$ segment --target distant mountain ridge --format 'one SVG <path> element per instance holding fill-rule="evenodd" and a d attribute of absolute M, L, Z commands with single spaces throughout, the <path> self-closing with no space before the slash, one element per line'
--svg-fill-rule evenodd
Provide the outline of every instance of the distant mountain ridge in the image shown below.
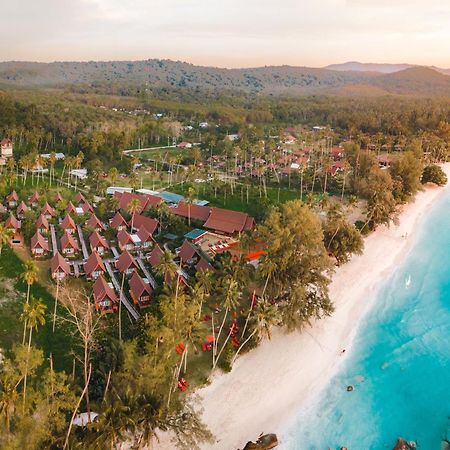
<path fill-rule="evenodd" d="M 370 72 L 378 72 L 388 74 L 393 73 L 407 69 L 421 66 L 410 64 L 402 63 L 404 64 L 376 63 L 363 63 L 355 61 L 345 62 L 347 63 L 336 64 L 332 64 L 323 68 L 330 70 L 339 71 L 347 71 Z M 434 66 L 424 66 L 433 69 L 443 74 L 450 75 L 450 69 L 446 69 Z"/>
<path fill-rule="evenodd" d="M 360 66 L 351 66 L 354 70 L 332 70 L 328 68 L 317 68 L 282 66 L 270 66 L 242 69 L 231 69 L 197 66 L 184 62 L 165 60 L 150 59 L 142 61 L 106 61 L 37 63 L 33 62 L 0 62 L 0 86 L 11 87 L 60 87 L 70 85 L 80 85 L 93 86 L 100 85 L 129 86 L 165 89 L 187 89 L 200 92 L 241 92 L 249 94 L 298 95 L 330 94 L 337 95 L 386 95 L 390 94 L 436 96 L 450 96 L 450 77 L 432 68 L 411 66 L 387 73 L 373 70 L 367 71 L 359 70 Z"/>

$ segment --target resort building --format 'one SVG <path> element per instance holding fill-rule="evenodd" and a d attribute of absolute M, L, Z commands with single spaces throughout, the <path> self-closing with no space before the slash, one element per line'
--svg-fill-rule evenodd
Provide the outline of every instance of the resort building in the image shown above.
<path fill-rule="evenodd" d="M 140 308 L 146 307 L 150 304 L 152 296 L 152 288 L 148 280 L 142 278 L 135 272 L 129 281 L 129 292 L 134 304 L 139 305 Z"/>
<path fill-rule="evenodd" d="M 23 238 L 21 231 L 21 221 L 17 219 L 14 215 L 10 215 L 10 217 L 6 220 L 5 224 L 5 228 L 11 231 L 11 235 L 9 241 L 10 246 L 15 247 L 22 247 L 24 243 Z"/>
<path fill-rule="evenodd" d="M 79 251 L 79 247 L 78 243 L 74 238 L 69 232 L 64 232 L 60 242 L 61 244 L 61 250 L 64 255 L 69 257 L 73 257 Z"/>
<path fill-rule="evenodd" d="M 54 208 L 53 208 L 46 202 L 41 211 L 41 212 L 47 220 L 49 220 L 56 216 L 56 212 Z"/>
<path fill-rule="evenodd" d="M 49 251 L 49 245 L 47 240 L 37 231 L 33 236 L 31 239 L 31 245 L 30 247 L 32 255 L 36 257 L 42 257 L 47 255 Z"/>
<path fill-rule="evenodd" d="M 118 231 L 124 230 L 127 229 L 127 222 L 119 212 L 117 212 L 111 220 L 110 223 L 110 227 Z"/>
<path fill-rule="evenodd" d="M 48 234 L 50 227 L 47 219 L 42 213 L 38 218 L 36 222 L 36 227 L 38 232 L 42 234 Z"/>
<path fill-rule="evenodd" d="M 115 311 L 117 307 L 118 298 L 114 289 L 112 285 L 106 282 L 105 278 L 101 274 L 96 280 L 93 286 L 93 297 L 95 302 L 96 310 L 105 313 L 111 313 Z"/>
<path fill-rule="evenodd" d="M 89 257 L 84 265 L 85 272 L 87 279 L 97 279 L 98 277 L 106 272 L 105 266 L 101 258 L 97 252 L 93 251 Z"/>
<path fill-rule="evenodd" d="M 18 202 L 19 198 L 18 195 L 14 189 L 6 198 L 8 206 L 11 209 L 17 207 Z"/>
<path fill-rule="evenodd" d="M 95 214 L 92 214 L 89 218 L 85 223 L 85 225 L 93 229 L 98 232 L 100 232 L 104 230 L 105 228 L 101 221 L 99 220 Z"/>
<path fill-rule="evenodd" d="M 67 262 L 58 251 L 52 258 L 50 263 L 51 271 L 51 275 L 54 280 L 61 281 L 65 279 L 66 277 L 70 275 L 70 266 Z"/>
<path fill-rule="evenodd" d="M 138 268 L 137 264 L 135 260 L 131 254 L 126 250 L 119 256 L 119 257 L 116 261 L 116 267 L 121 273 L 125 273 L 128 276 L 133 274 Z"/>
<path fill-rule="evenodd" d="M 60 226 L 63 231 L 70 234 L 74 234 L 76 231 L 76 227 L 75 223 L 71 217 L 70 215 L 66 215 L 62 222 L 61 222 Z"/>
<path fill-rule="evenodd" d="M 109 249 L 109 245 L 107 240 L 96 231 L 95 231 L 90 235 L 89 239 L 90 247 L 92 252 L 96 252 L 100 255 L 104 255 L 105 251 Z"/>
<path fill-rule="evenodd" d="M 35 191 L 32 195 L 29 200 L 29 203 L 32 208 L 35 208 L 39 206 L 39 195 L 37 191 Z"/>

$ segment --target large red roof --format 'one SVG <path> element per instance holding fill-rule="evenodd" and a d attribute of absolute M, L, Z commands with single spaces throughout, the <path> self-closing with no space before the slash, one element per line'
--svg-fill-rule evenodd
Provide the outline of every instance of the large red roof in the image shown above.
<path fill-rule="evenodd" d="M 117 229 L 119 226 L 124 225 L 126 226 L 127 224 L 126 220 L 123 217 L 118 211 L 112 219 L 111 218 L 110 226 L 115 229 Z"/>
<path fill-rule="evenodd" d="M 129 286 L 135 298 L 138 299 L 144 294 L 146 293 L 149 295 L 153 294 L 152 293 L 152 287 L 147 283 L 135 272 L 132 276 L 129 281 Z"/>
<path fill-rule="evenodd" d="M 95 302 L 99 302 L 107 298 L 113 302 L 117 302 L 118 298 L 114 290 L 106 281 L 102 274 L 97 279 L 93 285 L 93 293 Z"/>
<path fill-rule="evenodd" d="M 64 249 L 71 247 L 78 252 L 79 248 L 78 244 L 75 240 L 71 234 L 66 232 L 61 238 L 61 248 Z"/>
<path fill-rule="evenodd" d="M 70 275 L 70 266 L 67 262 L 58 251 L 52 258 L 50 264 L 51 268 L 51 272 L 54 273 L 59 269 L 60 269 L 68 275 L 69 273 Z"/>
<path fill-rule="evenodd" d="M 157 228 L 159 223 L 157 220 L 143 215 L 137 214 L 133 214 L 132 218 L 129 222 L 129 225 L 133 224 L 133 227 L 138 230 L 142 229 L 140 228 L 144 228 L 151 234 L 153 234 Z"/>
<path fill-rule="evenodd" d="M 94 248 L 100 245 L 101 246 L 105 248 L 109 248 L 109 245 L 106 239 L 102 236 L 96 231 L 95 231 L 90 235 L 89 240 L 91 248 Z"/>
<path fill-rule="evenodd" d="M 127 192 L 115 192 L 114 196 L 119 199 L 119 207 L 123 210 L 129 212 L 128 209 L 129 204 L 133 199 L 137 199 L 141 205 L 139 212 L 143 212 L 145 210 L 149 207 L 159 205 L 162 201 L 162 199 L 158 197 L 150 195 L 141 195 L 133 193 Z"/>
<path fill-rule="evenodd" d="M 149 258 L 148 256 L 148 261 L 152 267 L 156 267 L 160 262 L 162 258 L 163 254 L 163 252 L 159 245 L 155 245 L 155 246 L 150 254 Z"/>
<path fill-rule="evenodd" d="M 38 231 L 32 236 L 31 241 L 31 248 L 34 249 L 38 247 L 39 247 L 48 252 L 49 251 L 49 247 L 48 243 Z"/>
<path fill-rule="evenodd" d="M 49 225 L 48 221 L 42 213 L 37 220 L 36 223 L 36 227 L 39 228 L 43 228 L 47 230 L 49 229 Z"/>
<path fill-rule="evenodd" d="M 198 254 L 197 248 L 187 240 L 185 240 L 182 245 L 181 247 L 178 255 L 182 262 L 184 263 L 188 261 L 194 257 L 194 255 Z"/>
<path fill-rule="evenodd" d="M 126 250 L 119 256 L 119 257 L 116 262 L 116 266 L 119 271 L 123 273 L 127 270 L 132 267 L 136 268 L 138 267 L 135 260 L 131 254 Z"/>
<path fill-rule="evenodd" d="M 192 204 L 188 204 L 184 202 L 180 202 L 175 206 L 170 209 L 173 213 L 177 215 L 185 218 L 189 218 L 189 217 L 193 220 L 197 220 L 202 222 L 206 222 L 211 212 L 211 208 L 207 206 L 203 206 Z"/>
<path fill-rule="evenodd" d="M 63 230 L 71 229 L 75 230 L 76 228 L 75 222 L 73 220 L 70 215 L 66 215 L 60 225 Z"/>
<path fill-rule="evenodd" d="M 98 253 L 94 250 L 88 258 L 84 266 L 86 274 L 89 275 L 96 271 L 100 271 L 100 270 L 104 272 L 107 270 L 106 269 L 102 260 Z"/>
<path fill-rule="evenodd" d="M 6 220 L 5 225 L 6 228 L 8 229 L 12 229 L 16 230 L 16 231 L 21 229 L 21 221 L 17 219 L 14 215 L 10 215 L 10 217 Z"/>
<path fill-rule="evenodd" d="M 211 213 L 207 221 L 205 222 L 204 227 L 229 234 L 239 233 L 253 228 L 254 224 L 254 218 L 245 213 L 218 208 L 212 208 Z"/>

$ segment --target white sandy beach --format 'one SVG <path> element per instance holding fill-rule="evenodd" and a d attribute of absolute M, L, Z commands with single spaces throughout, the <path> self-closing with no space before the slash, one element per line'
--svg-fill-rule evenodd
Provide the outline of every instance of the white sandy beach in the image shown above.
<path fill-rule="evenodd" d="M 400 225 L 380 228 L 366 239 L 364 254 L 353 258 L 349 263 L 337 269 L 330 286 L 330 292 L 337 311 L 332 316 L 314 323 L 312 327 L 301 333 L 286 334 L 276 330 L 271 341 L 265 341 L 256 349 L 238 359 L 231 373 L 219 376 L 208 386 L 197 392 L 202 398 L 203 419 L 216 438 L 216 443 L 203 448 L 233 450 L 243 447 L 248 440 L 255 440 L 260 433 L 279 432 L 283 425 L 298 413 L 305 402 L 318 392 L 336 372 L 340 364 L 351 351 L 351 343 L 358 324 L 375 298 L 377 290 L 385 278 L 405 256 L 411 245 L 418 222 L 442 192 L 444 188 L 426 187 L 424 191 L 419 193 L 414 202 L 405 206 L 400 216 Z M 443 166 L 450 180 L 450 163 Z"/>

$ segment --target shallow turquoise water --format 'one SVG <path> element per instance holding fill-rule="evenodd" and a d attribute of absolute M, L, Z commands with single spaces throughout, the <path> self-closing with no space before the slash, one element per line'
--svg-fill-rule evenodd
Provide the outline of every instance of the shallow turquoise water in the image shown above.
<path fill-rule="evenodd" d="M 392 449 L 398 436 L 416 441 L 420 450 L 440 449 L 442 437 L 450 438 L 450 188 L 423 220 L 412 250 L 402 264 L 388 278 L 378 294 L 375 305 L 361 323 L 350 354 L 337 375 L 331 381 L 315 404 L 302 411 L 283 436 L 283 448 L 304 450 L 321 449 L 338 449 L 344 445 L 350 450 Z M 354 385 L 353 392 L 346 392 L 347 385 Z"/>

